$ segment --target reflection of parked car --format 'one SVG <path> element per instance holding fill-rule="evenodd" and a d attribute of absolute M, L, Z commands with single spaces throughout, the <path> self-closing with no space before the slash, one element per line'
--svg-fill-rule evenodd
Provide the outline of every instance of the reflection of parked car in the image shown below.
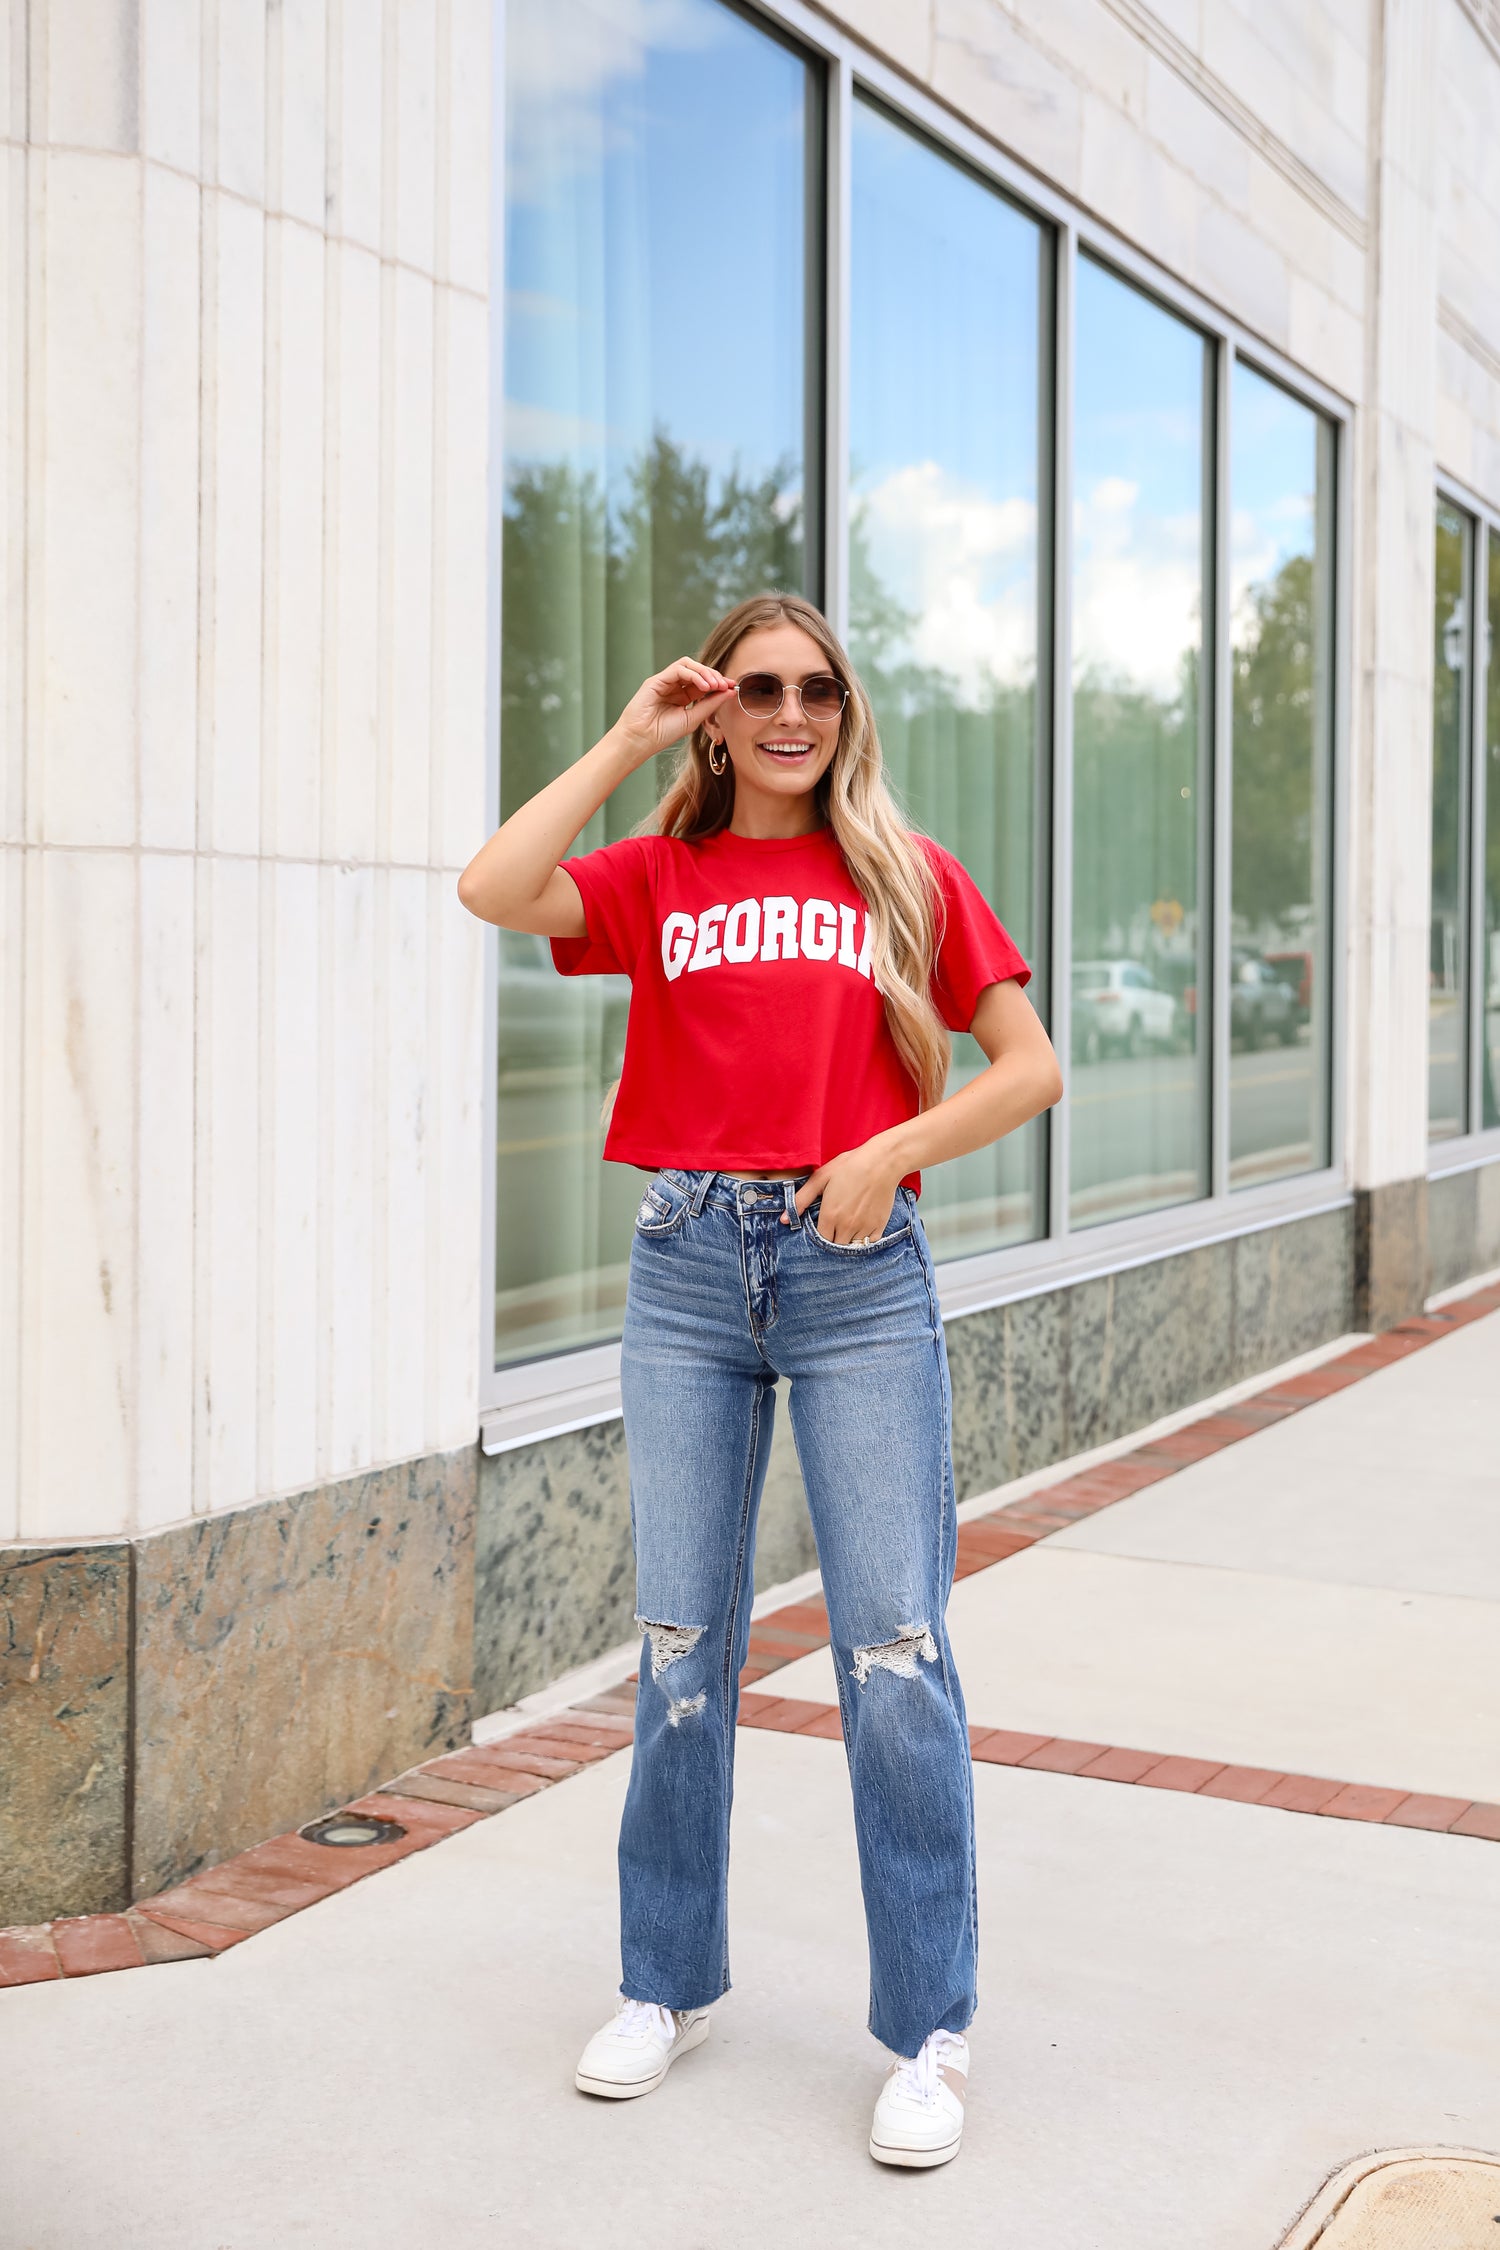
<path fill-rule="evenodd" d="M 618 1076 L 623 1058 L 630 979 L 617 975 L 565 979 L 553 968 L 546 938 L 503 929 L 499 933 L 499 1052 L 501 1072 L 600 1063 L 605 1085 Z"/>
<path fill-rule="evenodd" d="M 1198 963 L 1195 953 L 1187 953 L 1161 955 L 1153 965 L 1153 974 L 1160 987 L 1171 995 L 1174 1005 L 1174 1043 L 1180 1051 L 1191 1052 L 1196 1043 L 1197 987 Z"/>
<path fill-rule="evenodd" d="M 1299 1026 L 1309 1022 L 1311 1015 L 1314 957 L 1310 951 L 1294 950 L 1279 950 L 1263 955 L 1265 962 L 1292 993 L 1296 1011 L 1295 1020 Z"/>
<path fill-rule="evenodd" d="M 1248 1050 L 1257 1048 L 1268 1038 L 1277 1038 L 1285 1045 L 1295 1041 L 1297 1030 L 1297 1004 L 1292 990 L 1259 954 L 1237 951 L 1232 956 L 1230 1011 L 1230 1040 Z"/>
<path fill-rule="evenodd" d="M 1153 1047 L 1166 1048 L 1174 1042 L 1176 1005 L 1171 994 L 1163 991 L 1141 964 L 1127 960 L 1076 963 L 1072 979 L 1072 1040 L 1075 1056 L 1090 1062 L 1109 1050 L 1138 1056 Z"/>

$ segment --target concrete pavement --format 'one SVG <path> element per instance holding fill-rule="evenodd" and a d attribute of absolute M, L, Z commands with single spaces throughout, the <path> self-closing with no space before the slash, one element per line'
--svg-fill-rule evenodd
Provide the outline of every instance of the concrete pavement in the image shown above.
<path fill-rule="evenodd" d="M 567 2250 L 639 2237 L 692 2250 L 835 2241 L 904 2250 L 919 2238 L 1056 2250 L 1269 2250 L 1326 2174 L 1364 2148 L 1423 2145 L 1500 2149 L 1500 1845 L 1051 1773 L 977 1766 L 983 1969 L 969 2132 L 960 2162 L 936 2174 L 891 2177 L 863 2148 L 883 2056 L 864 2031 L 865 1963 L 850 1806 L 837 1742 L 747 1730 L 740 1737 L 733 1886 L 735 1990 L 716 2011 L 712 2038 L 647 2102 L 593 2105 L 570 2087 L 576 2048 L 608 2011 L 616 1974 L 613 1838 L 627 1762 L 618 1756 L 207 1961 L 0 1993 L 0 2250 L 393 2250 L 399 2244 Z M 1490 1648 L 1499 1645 L 1500 1314 L 959 1585 L 951 1614 L 974 1722 L 1328 1774 L 1347 1780 L 1498 1796 Z M 831 1693 L 824 1656 L 775 1674 L 779 1696 Z"/>

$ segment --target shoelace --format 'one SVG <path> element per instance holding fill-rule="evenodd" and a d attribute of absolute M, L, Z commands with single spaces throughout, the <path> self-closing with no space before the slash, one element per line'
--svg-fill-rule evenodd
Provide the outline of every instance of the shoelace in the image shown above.
<path fill-rule="evenodd" d="M 615 2036 L 636 2042 L 656 2034 L 665 2035 L 669 2040 L 675 2037 L 676 2027 L 671 2011 L 662 2004 L 646 2003 L 623 1997 L 615 2025 Z"/>
<path fill-rule="evenodd" d="M 895 2093 L 928 2107 L 936 2101 L 940 2085 L 939 2070 L 947 2051 L 962 2044 L 956 2036 L 943 2029 L 929 2035 L 916 2057 L 896 2057 Z"/>

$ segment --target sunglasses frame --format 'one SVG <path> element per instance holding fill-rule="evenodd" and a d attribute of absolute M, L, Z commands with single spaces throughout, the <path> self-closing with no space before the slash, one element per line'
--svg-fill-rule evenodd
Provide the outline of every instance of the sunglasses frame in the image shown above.
<path fill-rule="evenodd" d="M 787 682 L 768 672 L 754 671 L 735 683 L 736 701 L 747 716 L 758 721 L 777 717 L 784 706 L 785 696 L 789 687 L 796 690 L 803 717 L 817 723 L 819 715 L 808 712 L 802 697 L 803 688 L 815 681 L 830 680 L 839 688 L 840 696 L 837 712 L 823 715 L 826 719 L 841 718 L 847 704 L 849 689 L 833 672 L 815 673 L 802 683 Z M 745 703 L 741 691 L 748 680 L 775 680 L 781 692 L 774 707 L 767 711 L 753 713 Z"/>

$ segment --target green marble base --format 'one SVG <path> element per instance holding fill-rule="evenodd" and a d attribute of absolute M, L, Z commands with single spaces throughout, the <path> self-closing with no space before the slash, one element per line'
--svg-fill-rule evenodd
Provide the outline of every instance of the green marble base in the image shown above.
<path fill-rule="evenodd" d="M 1355 1319 L 1357 1327 L 1376 1333 L 1421 1310 L 1430 1288 L 1428 1226 L 1428 1182 L 1422 1177 L 1355 1191 L 1354 1281 Z"/>
<path fill-rule="evenodd" d="M 1429 1284 L 1433 1294 L 1454 1286 L 1474 1275 L 1500 1268 L 1500 1161 L 1432 1179 L 1427 1183 Z"/>
<path fill-rule="evenodd" d="M 120 1908 L 129 1902 L 128 1793 L 131 1550 L 123 1543 L 65 1547 L 0 1547 L 0 1925 Z"/>
<path fill-rule="evenodd" d="M 434 1752 L 466 1742 L 471 1721 L 476 1447 L 467 1447 L 168 1529 L 126 1545 L 0 1549 L 0 1925 L 124 1907 L 267 1836 L 315 1817 Z"/>

